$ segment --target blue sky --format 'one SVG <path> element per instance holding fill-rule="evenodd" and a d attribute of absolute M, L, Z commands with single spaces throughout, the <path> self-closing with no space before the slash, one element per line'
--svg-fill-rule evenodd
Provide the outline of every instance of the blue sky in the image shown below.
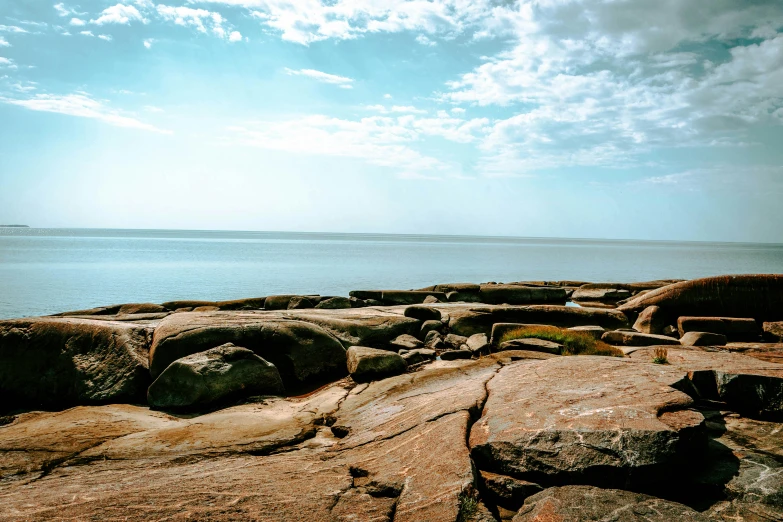
<path fill-rule="evenodd" d="M 380 232 L 783 242 L 783 6 L 780 0 L 601 0 L 286 0 L 148 0 L 56 2 L 37 0 L 5 0 L 0 3 L 0 223 L 26 223 L 35 226 Z"/>

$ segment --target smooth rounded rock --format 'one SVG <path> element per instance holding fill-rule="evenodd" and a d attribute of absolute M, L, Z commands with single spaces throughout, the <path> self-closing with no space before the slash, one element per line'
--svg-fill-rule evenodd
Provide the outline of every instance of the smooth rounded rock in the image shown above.
<path fill-rule="evenodd" d="M 417 305 L 406 307 L 404 313 L 405 316 L 423 321 L 433 320 L 437 321 L 441 321 L 441 312 L 437 309 L 429 306 Z"/>
<path fill-rule="evenodd" d="M 692 331 L 687 333 L 680 339 L 680 343 L 684 346 L 723 346 L 727 344 L 727 339 L 725 335 L 713 333 Z"/>
<path fill-rule="evenodd" d="M 380 350 L 366 347 L 355 346 L 349 348 L 347 352 L 347 365 L 348 371 L 352 378 L 357 382 L 366 382 L 403 373 L 407 370 L 407 364 L 404 358 L 398 354 L 384 350 Z"/>

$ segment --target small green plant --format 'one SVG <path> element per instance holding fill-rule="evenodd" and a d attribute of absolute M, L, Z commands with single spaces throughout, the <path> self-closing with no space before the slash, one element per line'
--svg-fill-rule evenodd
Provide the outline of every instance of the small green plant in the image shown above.
<path fill-rule="evenodd" d="M 654 351 L 652 362 L 656 364 L 668 364 L 668 348 L 661 346 L 655 348 Z"/>
<path fill-rule="evenodd" d="M 478 509 L 478 500 L 475 495 L 467 492 L 462 492 L 459 496 L 459 511 L 457 519 L 457 522 L 470 522 L 476 516 Z"/>
<path fill-rule="evenodd" d="M 582 332 L 571 331 L 552 326 L 535 326 L 531 327 L 521 327 L 509 330 L 501 336 L 498 344 L 509 340 L 527 338 L 536 338 L 551 341 L 563 345 L 563 355 L 591 355 L 624 357 L 623 352 L 617 348 L 595 339 L 589 334 Z"/>

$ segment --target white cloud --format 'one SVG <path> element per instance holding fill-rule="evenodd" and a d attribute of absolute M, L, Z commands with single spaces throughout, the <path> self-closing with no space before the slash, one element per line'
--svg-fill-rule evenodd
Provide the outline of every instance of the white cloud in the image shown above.
<path fill-rule="evenodd" d="M 229 32 L 229 27 L 225 20 L 220 13 L 210 11 L 203 9 L 195 9 L 183 6 L 177 7 L 161 5 L 157 5 L 156 10 L 158 14 L 163 20 L 175 23 L 177 25 L 194 28 L 198 31 L 205 34 L 209 32 L 221 38 L 227 38 L 231 41 L 237 41 L 230 38 L 237 38 L 234 33 L 241 39 L 241 35 L 238 31 Z"/>
<path fill-rule="evenodd" d="M 429 38 L 425 35 L 417 35 L 416 40 L 419 44 L 427 46 L 435 46 L 438 44 L 437 43 Z"/>
<path fill-rule="evenodd" d="M 111 41 L 113 40 L 112 36 L 103 34 L 99 34 L 98 37 L 98 38 L 103 40 L 106 41 Z"/>
<path fill-rule="evenodd" d="M 466 111 L 466 109 L 459 107 L 455 107 L 451 109 L 451 112 L 454 114 L 464 114 Z"/>
<path fill-rule="evenodd" d="M 84 93 L 77 93 L 62 96 L 58 95 L 40 94 L 28 99 L 18 99 L 0 98 L 2 102 L 26 108 L 30 110 L 55 113 L 98 120 L 114 126 L 137 129 L 166 134 L 170 134 L 170 132 L 140 121 L 132 116 L 126 116 L 108 107 L 101 101 L 95 99 Z"/>
<path fill-rule="evenodd" d="M 0 47 L 10 47 L 11 45 L 4 37 L 0 36 Z"/>
<path fill-rule="evenodd" d="M 86 22 L 83 20 L 73 17 L 70 21 L 70 25 L 75 26 L 82 26 L 86 25 Z"/>
<path fill-rule="evenodd" d="M 229 35 L 229 41 L 232 42 L 237 42 L 241 41 L 243 37 L 239 31 L 232 31 Z"/>
<path fill-rule="evenodd" d="M 28 31 L 27 30 L 17 26 L 0 25 L 0 32 L 19 33 L 28 33 Z"/>
<path fill-rule="evenodd" d="M 133 21 L 138 21 L 144 23 L 148 23 L 148 20 L 143 17 L 137 8 L 131 5 L 117 4 L 103 10 L 101 14 L 96 20 L 92 20 L 91 23 L 98 25 L 111 24 L 119 24 L 123 25 L 128 24 Z"/>
<path fill-rule="evenodd" d="M 378 112 L 382 114 L 398 113 L 419 114 L 426 114 L 427 110 L 419 109 L 413 106 L 401 106 L 397 105 L 389 107 L 382 105 L 370 105 L 365 107 L 368 108 L 366 109 Z"/>
<path fill-rule="evenodd" d="M 351 89 L 354 79 L 347 77 L 331 74 L 316 70 L 310 69 L 303 69 L 295 70 L 288 68 L 284 68 L 285 72 L 289 75 L 293 75 L 304 76 L 320 82 L 339 86 L 340 88 Z"/>
<path fill-rule="evenodd" d="M 71 14 L 71 10 L 65 7 L 64 3 L 58 3 L 53 6 L 56 11 L 58 12 L 59 16 L 63 17 L 67 16 Z"/>
<path fill-rule="evenodd" d="M 81 31 L 79 34 L 86 36 L 92 37 L 96 36 L 91 32 L 93 31 L 86 30 L 85 31 Z"/>
<path fill-rule="evenodd" d="M 4 65 L 6 66 L 11 65 L 13 64 L 13 60 L 4 57 L 0 57 L 0 65 Z"/>
<path fill-rule="evenodd" d="M 392 99 L 392 95 L 387 93 L 383 95 L 383 98 L 386 99 Z"/>
<path fill-rule="evenodd" d="M 153 39 L 147 39 L 143 40 L 143 46 L 148 49 L 152 49 L 151 48 L 155 40 Z"/>

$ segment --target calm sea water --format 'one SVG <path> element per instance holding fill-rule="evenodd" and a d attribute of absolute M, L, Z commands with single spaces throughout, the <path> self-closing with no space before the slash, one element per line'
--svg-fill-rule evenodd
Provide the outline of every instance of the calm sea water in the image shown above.
<path fill-rule="evenodd" d="M 437 236 L 254 232 L 69 229 L 22 229 L 0 228 L 0 318 L 24 317 L 126 302 L 160 302 L 177 299 L 221 300 L 284 293 L 318 293 L 324 295 L 346 295 L 352 289 L 392 288 L 409 289 L 438 283 L 535 280 L 638 281 L 665 278 L 689 278 L 732 273 L 783 273 L 783 245 L 619 241 Z"/>

